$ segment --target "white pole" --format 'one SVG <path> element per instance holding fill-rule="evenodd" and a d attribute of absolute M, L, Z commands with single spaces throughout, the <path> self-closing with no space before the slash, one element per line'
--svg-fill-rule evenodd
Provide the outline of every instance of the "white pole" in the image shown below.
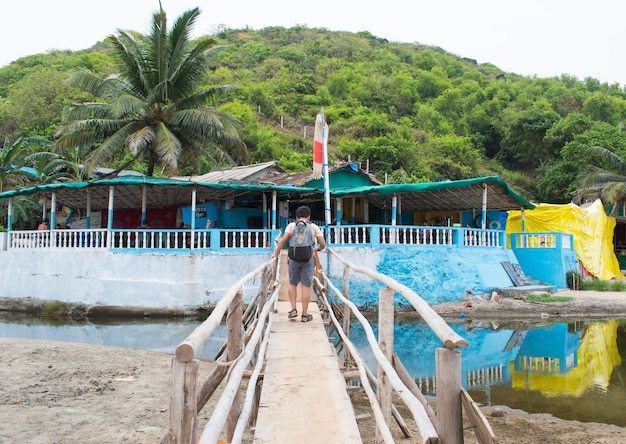
<path fill-rule="evenodd" d="M 147 220 L 147 187 L 144 183 L 142 190 L 142 200 L 141 219 L 140 224 L 143 225 L 143 221 Z"/>
<path fill-rule="evenodd" d="M 484 231 L 486 228 L 486 222 L 487 202 L 487 185 L 485 182 L 483 185 L 484 189 L 483 189 L 482 210 L 482 222 L 481 227 Z"/>
<path fill-rule="evenodd" d="M 190 226 L 192 232 L 195 230 L 196 226 L 196 216 L 197 194 L 197 189 L 195 185 L 192 190 L 192 198 Z"/>
<path fill-rule="evenodd" d="M 324 193 L 325 222 L 328 227 L 331 223 L 330 194 L 329 185 L 328 164 L 327 143 L 327 138 L 325 133 L 326 129 L 324 113 L 323 107 L 321 110 L 323 124 L 322 124 L 323 158 Z"/>
<path fill-rule="evenodd" d="M 272 230 L 276 230 L 277 218 L 277 191 L 273 191 L 272 194 L 272 204 L 271 209 L 272 207 L 271 214 L 271 226 Z"/>

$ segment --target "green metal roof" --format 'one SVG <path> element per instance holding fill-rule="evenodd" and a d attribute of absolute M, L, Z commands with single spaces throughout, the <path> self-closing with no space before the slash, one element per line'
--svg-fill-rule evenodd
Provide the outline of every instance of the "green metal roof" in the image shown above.
<path fill-rule="evenodd" d="M 240 184 L 198 183 L 145 176 L 124 176 L 108 179 L 103 179 L 86 182 L 57 183 L 7 191 L 0 194 L 0 199 L 37 194 L 49 197 L 55 191 L 57 203 L 73 208 L 86 208 L 88 188 L 93 210 L 108 209 L 109 186 L 115 186 L 114 193 L 115 208 L 137 209 L 141 208 L 144 185 L 147 189 L 147 207 L 152 208 L 165 208 L 175 206 L 191 206 L 192 187 L 196 186 L 196 198 L 198 203 L 214 200 L 224 200 L 255 192 L 277 192 L 279 196 L 299 196 L 319 192 L 314 189 L 301 187 L 253 184 Z"/>
<path fill-rule="evenodd" d="M 88 188 L 93 211 L 108 208 L 109 187 L 114 186 L 115 208 L 137 209 L 141 207 L 144 185 L 147 189 L 147 207 L 152 208 L 162 208 L 191 205 L 191 190 L 195 185 L 197 202 L 231 199 L 244 194 L 276 191 L 280 198 L 316 200 L 323 199 L 323 190 L 319 188 L 268 184 L 202 183 L 145 176 L 124 176 L 108 179 L 101 179 L 88 182 L 57 183 L 7 191 L 0 194 L 0 199 L 37 194 L 49 197 L 55 191 L 57 203 L 72 208 L 86 208 Z M 487 209 L 506 210 L 524 208 L 531 209 L 536 206 L 516 193 L 501 178 L 494 176 L 479 178 L 455 181 L 412 184 L 372 185 L 353 188 L 337 188 L 331 191 L 332 197 L 360 197 L 366 194 L 369 202 L 381 208 L 391 207 L 391 197 L 395 194 L 401 197 L 401 211 L 456 211 L 482 208 L 483 190 L 487 189 Z"/>
<path fill-rule="evenodd" d="M 433 211 L 445 211 L 481 209 L 483 200 L 483 189 L 487 189 L 487 209 L 508 210 L 522 208 L 532 209 L 536 206 L 517 193 L 511 188 L 497 175 L 478 178 L 454 181 L 404 184 L 396 184 L 377 186 L 369 186 L 343 190 L 337 190 L 333 193 L 333 197 L 347 197 L 367 195 L 368 201 L 379 207 L 391 206 L 391 197 L 395 194 L 401 197 L 401 211 L 416 211 L 420 212 Z"/>

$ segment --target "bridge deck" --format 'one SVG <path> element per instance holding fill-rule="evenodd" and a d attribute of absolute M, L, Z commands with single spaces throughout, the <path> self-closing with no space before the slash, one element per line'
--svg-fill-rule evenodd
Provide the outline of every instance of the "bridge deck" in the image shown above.
<path fill-rule="evenodd" d="M 254 439 L 255 444 L 296 442 L 309 444 L 348 443 L 362 443 L 350 398 L 347 393 L 345 381 L 340 371 L 337 359 L 331 347 L 316 303 L 309 304 L 309 313 L 313 315 L 313 321 L 303 324 L 299 317 L 294 320 L 287 320 L 287 314 L 291 305 L 286 301 L 279 301 L 268 345 L 265 373 Z M 298 302 L 298 311 L 301 312 L 301 306 Z"/>

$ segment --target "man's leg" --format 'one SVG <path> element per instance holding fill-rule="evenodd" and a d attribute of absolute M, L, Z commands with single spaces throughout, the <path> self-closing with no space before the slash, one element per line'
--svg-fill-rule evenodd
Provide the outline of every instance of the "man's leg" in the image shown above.
<path fill-rule="evenodd" d="M 296 263 L 290 260 L 288 265 L 289 283 L 288 292 L 291 308 L 291 309 L 288 315 L 288 319 L 294 319 L 297 315 L 296 303 L 297 295 L 297 285 L 299 281 L 299 271 Z"/>
<path fill-rule="evenodd" d="M 289 293 L 289 298 L 291 306 L 291 310 L 296 309 L 297 289 L 297 285 L 289 284 L 288 295 Z M 304 304 L 303 306 L 303 311 L 304 309 Z"/>
<path fill-rule="evenodd" d="M 314 273 L 315 267 L 315 262 L 314 257 L 311 257 L 309 261 L 302 267 L 302 271 L 300 277 L 301 290 L 302 306 L 302 313 L 303 319 L 308 313 L 308 307 L 310 300 L 310 288 L 312 284 L 312 278 Z"/>
<path fill-rule="evenodd" d="M 308 314 L 308 307 L 310 299 L 310 287 L 301 284 L 301 288 L 302 310 L 302 314 L 304 315 Z"/>

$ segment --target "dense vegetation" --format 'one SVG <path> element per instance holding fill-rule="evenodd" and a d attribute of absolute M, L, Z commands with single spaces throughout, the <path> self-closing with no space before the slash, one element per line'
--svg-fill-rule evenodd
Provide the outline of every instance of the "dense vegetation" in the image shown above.
<path fill-rule="evenodd" d="M 569 203 L 579 172 L 590 162 L 598 163 L 586 149 L 598 145 L 622 157 L 626 156 L 626 135 L 622 128 L 626 118 L 626 91 L 618 84 L 605 84 L 593 78 L 579 79 L 567 74 L 553 78 L 531 78 L 504 72 L 490 64 L 458 57 L 439 48 L 412 43 L 390 42 L 367 33 L 332 32 L 324 29 L 270 27 L 262 30 L 240 29 L 221 29 L 212 36 L 223 48 L 214 54 L 203 88 L 232 84 L 238 87 L 216 101 L 220 111 L 240 119 L 247 151 L 219 158 L 199 155 L 179 157 L 177 174 L 203 173 L 230 158 L 241 164 L 277 160 L 288 170 L 305 170 L 311 167 L 313 126 L 316 114 L 323 108 L 329 124 L 329 158 L 331 162 L 350 159 L 391 182 L 455 180 L 486 175 L 500 175 L 520 193 L 536 202 Z M 83 52 L 58 51 L 24 57 L 0 69 L 0 136 L 13 142 L 24 136 L 53 140 L 65 111 L 76 102 L 94 101 L 95 97 L 66 81 L 78 69 L 87 70 L 102 78 L 117 72 L 112 47 L 104 41 Z M 76 164 L 83 162 L 80 146 L 60 154 Z M 101 166 L 115 167 L 129 163 L 129 156 L 120 154 Z M 130 167 L 146 172 L 147 163 L 138 159 Z M 174 174 L 174 170 L 165 169 L 154 174 Z"/>

